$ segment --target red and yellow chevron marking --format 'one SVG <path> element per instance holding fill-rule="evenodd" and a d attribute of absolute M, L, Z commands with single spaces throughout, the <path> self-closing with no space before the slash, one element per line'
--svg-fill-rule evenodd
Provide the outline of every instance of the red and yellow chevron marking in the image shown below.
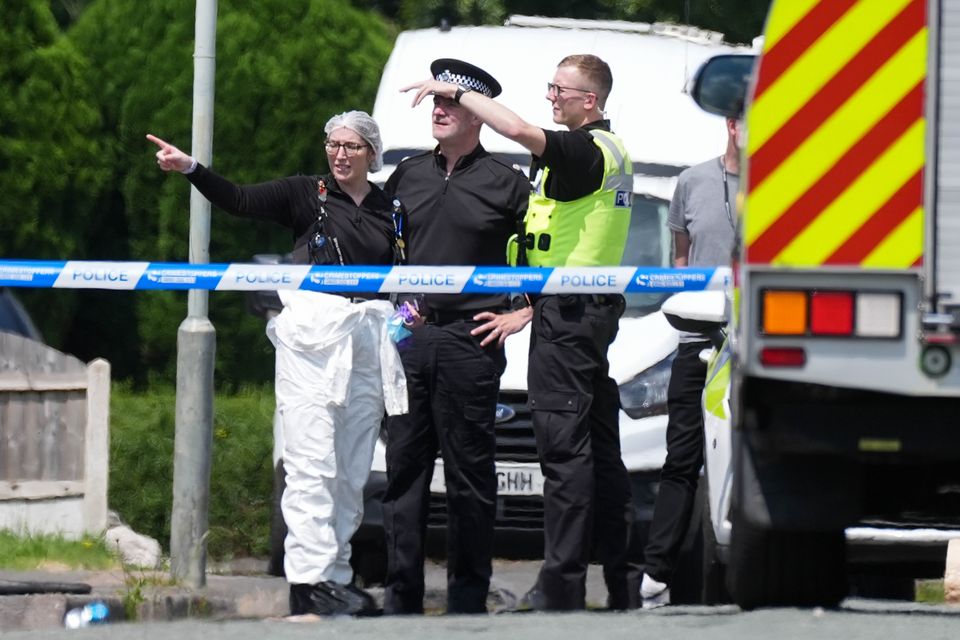
<path fill-rule="evenodd" d="M 779 0 L 771 8 L 752 106 L 747 117 L 747 194 L 744 219 L 745 263 L 791 266 L 854 265 L 877 268 L 907 268 L 923 263 L 924 94 L 927 53 L 926 0 Z"/>

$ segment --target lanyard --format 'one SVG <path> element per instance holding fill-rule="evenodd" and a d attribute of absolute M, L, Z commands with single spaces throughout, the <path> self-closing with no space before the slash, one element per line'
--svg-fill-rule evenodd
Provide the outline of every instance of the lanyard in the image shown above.
<path fill-rule="evenodd" d="M 723 160 L 723 156 L 720 156 L 719 161 L 721 170 L 724 193 L 724 206 L 726 215 L 732 228 L 735 228 L 735 224 L 733 218 L 729 196 L 727 172 Z"/>
<path fill-rule="evenodd" d="M 404 224 L 406 217 L 401 201 L 395 197 L 392 201 L 392 211 L 391 213 L 394 226 L 395 235 L 394 242 L 397 253 L 396 260 L 397 264 L 406 264 L 405 244 L 404 235 Z"/>
<path fill-rule="evenodd" d="M 325 229 L 325 223 L 328 217 L 325 207 L 325 203 L 327 199 L 327 185 L 321 177 L 317 184 L 317 218 L 313 235 L 308 244 L 308 250 L 311 260 L 315 264 L 330 264 L 322 253 L 327 242 L 331 242 L 336 252 L 336 259 L 338 264 L 342 265 L 346 264 L 343 257 L 337 237 Z"/>

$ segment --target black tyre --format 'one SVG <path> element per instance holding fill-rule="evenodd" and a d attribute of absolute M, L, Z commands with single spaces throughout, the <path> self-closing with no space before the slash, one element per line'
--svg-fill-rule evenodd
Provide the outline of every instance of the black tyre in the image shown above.
<path fill-rule="evenodd" d="M 267 570 L 268 574 L 281 577 L 285 576 L 284 567 L 284 543 L 287 531 L 281 508 L 281 500 L 285 486 L 285 472 L 282 459 L 277 462 L 274 470 L 272 504 L 270 532 L 270 552 Z"/>
<path fill-rule="evenodd" d="M 711 520 L 708 481 L 705 476 L 700 479 L 695 497 L 688 530 L 682 545 L 671 582 L 671 601 L 675 604 L 715 604 L 731 602 L 724 581 L 725 569 L 718 557 L 717 544 Z"/>
<path fill-rule="evenodd" d="M 724 604 L 732 601 L 726 586 L 726 567 L 721 561 L 718 553 L 719 549 L 712 521 L 707 480 L 705 475 L 701 482 L 700 499 L 704 502 L 701 512 L 702 532 L 702 568 L 701 603 L 709 605 Z"/>
<path fill-rule="evenodd" d="M 704 534 L 702 512 L 705 502 L 703 498 L 704 490 L 704 483 L 702 478 L 694 498 L 687 530 L 678 552 L 670 582 L 671 603 L 680 605 L 697 604 L 702 604 L 703 577 L 702 575 Z"/>
<path fill-rule="evenodd" d="M 728 588 L 734 602 L 745 610 L 769 606 L 811 606 L 836 607 L 847 594 L 845 558 L 845 540 L 843 530 L 823 532 L 791 531 L 778 531 L 766 529 L 749 522 L 738 510 L 734 509 L 732 538 L 728 571 Z"/>

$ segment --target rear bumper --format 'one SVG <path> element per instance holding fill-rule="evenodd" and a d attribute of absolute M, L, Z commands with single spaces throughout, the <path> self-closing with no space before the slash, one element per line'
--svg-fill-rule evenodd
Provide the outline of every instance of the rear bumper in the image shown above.
<path fill-rule="evenodd" d="M 949 540 L 960 539 L 960 529 L 854 526 L 846 530 L 848 564 L 854 567 L 882 567 L 885 574 L 893 576 L 903 573 L 911 579 L 943 577 Z"/>
<path fill-rule="evenodd" d="M 916 397 L 812 384 L 747 377 L 740 390 L 741 428 L 755 450 L 777 454 L 827 454 L 866 460 L 883 459 L 885 463 L 936 460 L 960 462 L 960 398 Z"/>

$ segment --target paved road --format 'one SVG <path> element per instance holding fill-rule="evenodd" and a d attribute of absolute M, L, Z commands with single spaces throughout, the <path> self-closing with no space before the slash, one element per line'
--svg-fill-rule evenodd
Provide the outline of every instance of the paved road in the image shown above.
<path fill-rule="evenodd" d="M 895 638 L 915 638 L 925 640 L 956 640 L 960 635 L 960 608 L 857 600 L 847 600 L 839 611 L 780 609 L 744 613 L 735 607 L 678 607 L 618 614 L 593 612 L 557 615 L 534 613 L 475 616 L 439 616 L 363 619 L 329 619 L 306 623 L 294 623 L 281 620 L 217 622 L 203 621 L 143 624 L 123 623 L 76 631 L 15 632 L 0 635 L 4 640 L 73 638 L 173 640 L 236 640 L 346 638 L 353 640 L 407 638 L 422 640 L 452 640 L 486 638 L 544 640 L 582 640 L 597 638 L 605 640 L 787 640 L 802 638 L 860 640 L 887 640 Z"/>
<path fill-rule="evenodd" d="M 453 640 L 483 637 L 502 639 L 559 640 L 620 640 L 789 640 L 793 638 L 889 640 L 900 638 L 915 640 L 960 639 L 960 606 L 926 605 L 902 602 L 848 599 L 839 610 L 786 609 L 743 612 L 733 605 L 718 607 L 670 607 L 647 612 L 611 613 L 594 611 L 572 614 L 508 613 L 479 616 L 442 616 L 445 588 L 445 567 L 431 562 L 427 569 L 427 607 L 432 615 L 365 619 L 319 619 L 300 623 L 283 620 L 287 587 L 282 579 L 258 577 L 232 584 L 237 598 L 267 598 L 260 608 L 265 619 L 245 621 L 196 620 L 173 622 L 118 622 L 78 631 L 49 628 L 33 631 L 0 631 L 0 640 L 70 638 L 185 640 L 250 640 L 348 637 L 352 640 L 410 638 L 421 640 Z M 489 604 L 492 610 L 510 605 L 533 581 L 540 562 L 496 560 L 494 568 L 493 591 Z M 606 598 L 600 567 L 591 566 L 587 584 L 588 605 L 602 608 Z M 382 600 L 382 589 L 373 589 L 376 599 Z"/>

